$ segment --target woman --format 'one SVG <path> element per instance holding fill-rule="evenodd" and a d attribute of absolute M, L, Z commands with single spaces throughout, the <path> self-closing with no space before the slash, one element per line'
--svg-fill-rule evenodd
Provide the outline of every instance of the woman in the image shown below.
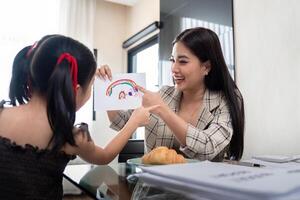
<path fill-rule="evenodd" d="M 220 161 L 224 158 L 238 160 L 242 157 L 243 150 L 244 124 L 244 109 L 242 96 L 228 71 L 217 35 L 211 30 L 203 28 L 192 28 L 184 31 L 175 38 L 171 57 L 172 65 L 172 74 L 175 86 L 165 86 L 160 89 L 159 93 L 155 93 L 139 88 L 144 92 L 143 101 L 143 106 L 147 107 L 155 105 L 160 105 L 152 110 L 150 122 L 145 128 L 146 151 L 148 152 L 154 148 L 160 146 L 166 146 L 181 152 L 187 157 L 202 160 L 209 160 Z M 129 118 L 131 112 L 120 112 L 111 111 L 107 114 L 112 122 L 112 128 L 119 129 L 124 125 Z M 98 74 L 103 77 L 107 76 L 111 79 L 111 73 L 108 66 L 104 66 L 99 69 Z"/>
<path fill-rule="evenodd" d="M 86 123 L 74 129 L 75 113 L 89 99 L 96 69 L 96 63 L 93 55 L 89 49 L 77 41 L 61 35 L 51 35 L 45 37 L 33 46 L 25 48 L 19 52 L 14 61 L 12 77 L 10 88 L 10 97 L 13 105 L 20 104 L 12 108 L 0 108 L 0 199 L 62 199 L 62 180 L 64 168 L 70 160 L 78 155 L 86 161 L 97 164 L 107 164 L 119 153 L 138 126 L 145 124 L 149 119 L 149 109 L 140 108 L 135 111 L 120 132 L 104 149 L 95 145 L 89 135 Z"/>

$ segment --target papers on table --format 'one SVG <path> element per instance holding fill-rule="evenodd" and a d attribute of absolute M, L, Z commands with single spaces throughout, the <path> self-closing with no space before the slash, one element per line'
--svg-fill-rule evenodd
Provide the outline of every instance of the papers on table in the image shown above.
<path fill-rule="evenodd" d="M 145 73 L 127 73 L 123 74 L 113 74 L 112 81 L 108 80 L 102 80 L 98 78 L 95 80 L 94 85 L 95 110 L 101 111 L 106 110 L 121 110 L 134 109 L 141 106 L 142 98 L 142 93 L 138 90 L 137 85 L 145 88 Z"/>
<path fill-rule="evenodd" d="M 203 162 L 174 165 L 170 165 L 150 167 L 142 167 L 143 173 L 138 175 L 144 182 L 151 184 L 181 193 L 187 195 L 187 197 L 195 199 L 253 199 L 273 199 L 277 200 L 286 199 L 300 199 L 300 165 L 282 169 L 267 169 L 226 164 L 224 163 L 215 163 L 207 161 Z"/>
<path fill-rule="evenodd" d="M 291 162 L 300 162 L 300 155 L 289 156 L 279 155 L 256 155 L 258 156 L 253 156 L 254 159 L 270 162 L 282 163 Z"/>
<path fill-rule="evenodd" d="M 255 159 L 248 159 L 250 160 L 245 160 L 245 162 L 254 163 L 258 164 L 263 166 L 264 169 L 276 169 L 285 168 L 296 167 L 300 165 L 300 163 L 298 162 L 272 162 L 266 161 Z"/>

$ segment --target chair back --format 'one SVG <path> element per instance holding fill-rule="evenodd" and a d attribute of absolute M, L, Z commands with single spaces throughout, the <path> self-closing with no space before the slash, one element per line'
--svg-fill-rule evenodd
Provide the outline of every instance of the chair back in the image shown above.
<path fill-rule="evenodd" d="M 119 155 L 118 162 L 126 162 L 128 159 L 142 157 L 144 154 L 144 140 L 130 139 L 128 142 L 121 151 Z"/>

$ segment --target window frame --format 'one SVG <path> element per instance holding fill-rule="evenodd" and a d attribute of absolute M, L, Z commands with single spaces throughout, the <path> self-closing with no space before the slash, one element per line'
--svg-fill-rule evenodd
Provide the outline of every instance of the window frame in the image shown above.
<path fill-rule="evenodd" d="M 131 48 L 133 49 L 128 50 L 127 57 L 127 72 L 130 73 L 135 73 L 136 71 L 136 69 L 134 65 L 134 56 L 145 49 L 148 48 L 153 45 L 158 44 L 159 44 L 159 39 L 158 34 L 156 34 L 135 47 Z"/>

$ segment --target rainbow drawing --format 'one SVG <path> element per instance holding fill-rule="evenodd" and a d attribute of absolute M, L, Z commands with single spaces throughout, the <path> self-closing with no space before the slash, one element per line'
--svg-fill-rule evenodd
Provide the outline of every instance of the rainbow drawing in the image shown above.
<path fill-rule="evenodd" d="M 108 86 L 106 90 L 106 96 L 111 96 L 113 92 L 113 88 L 114 88 L 120 85 L 125 85 L 129 86 L 130 89 L 136 93 L 138 92 L 137 84 L 133 80 L 129 79 L 120 79 L 116 81 L 115 81 Z M 133 95 L 129 93 L 130 97 L 131 96 Z"/>

